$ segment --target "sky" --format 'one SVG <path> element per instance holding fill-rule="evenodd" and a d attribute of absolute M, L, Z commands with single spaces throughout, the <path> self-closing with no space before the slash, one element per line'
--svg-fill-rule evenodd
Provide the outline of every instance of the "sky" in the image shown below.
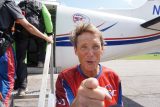
<path fill-rule="evenodd" d="M 145 3 L 146 0 L 56 0 L 61 3 L 60 4 L 68 6 L 76 7 L 81 8 L 97 9 L 106 8 L 135 8 L 140 6 Z"/>

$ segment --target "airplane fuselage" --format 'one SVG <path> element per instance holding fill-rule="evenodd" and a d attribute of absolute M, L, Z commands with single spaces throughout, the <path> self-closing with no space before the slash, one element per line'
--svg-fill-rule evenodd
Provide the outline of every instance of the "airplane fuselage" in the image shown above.
<path fill-rule="evenodd" d="M 69 39 L 70 34 L 69 33 L 74 29 L 75 25 L 82 21 L 86 23 L 93 23 L 98 29 L 102 31 L 103 36 L 105 44 L 105 50 L 102 58 L 101 61 L 104 61 L 111 60 L 124 57 L 129 56 L 145 53 L 147 53 L 159 48 L 160 46 L 160 31 L 153 30 L 144 28 L 140 26 L 141 24 L 145 22 L 145 20 L 137 18 L 115 14 L 108 13 L 104 12 L 94 11 L 84 9 L 80 9 L 62 6 L 58 6 L 57 8 L 56 23 L 56 65 L 64 68 L 70 66 L 74 65 L 78 63 L 78 60 L 76 56 L 75 57 L 74 49 Z"/>

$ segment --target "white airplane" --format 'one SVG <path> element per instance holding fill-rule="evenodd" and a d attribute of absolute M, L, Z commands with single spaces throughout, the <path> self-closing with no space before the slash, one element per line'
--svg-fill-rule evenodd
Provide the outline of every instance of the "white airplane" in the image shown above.
<path fill-rule="evenodd" d="M 104 10 L 94 10 L 84 9 L 69 7 L 61 5 L 55 1 L 53 0 L 47 0 L 43 1 L 40 1 L 46 4 L 47 8 L 51 10 L 52 12 L 50 13 L 54 16 L 53 23 L 55 24 L 56 46 L 56 53 L 55 62 L 57 67 L 61 67 L 64 68 L 69 67 L 73 65 L 78 64 L 78 59 L 74 52 L 74 49 L 69 39 L 69 34 L 75 27 L 75 25 L 82 21 L 86 23 L 93 23 L 98 29 L 102 31 L 103 36 L 105 44 L 105 50 L 102 58 L 101 61 L 106 61 L 120 58 L 135 55 L 147 53 L 160 49 L 160 16 L 159 18 L 160 10 L 160 0 L 147 0 L 145 4 L 139 8 L 133 9 L 117 10 L 119 9 L 111 10 L 110 9 Z"/>
<path fill-rule="evenodd" d="M 51 10 L 51 14 L 54 16 L 53 20 L 55 31 L 56 42 L 55 61 L 57 67 L 65 68 L 78 64 L 78 59 L 74 52 L 74 49 L 69 39 L 70 33 L 75 27 L 75 25 L 82 21 L 86 23 L 92 23 L 102 32 L 105 44 L 105 48 L 101 61 L 106 61 L 120 58 L 134 55 L 147 53 L 152 52 L 155 50 L 160 49 L 160 15 L 159 17 L 160 11 L 160 0 L 147 0 L 145 4 L 141 7 L 136 9 L 122 10 L 94 10 L 84 9 L 69 7 L 61 5 L 55 1 L 46 0 L 41 2 L 44 2 L 49 10 Z M 42 79 L 42 84 L 40 94 L 39 103 L 38 107 L 43 107 L 44 103 L 45 94 L 43 94 L 47 92 L 44 91 L 46 88 L 48 72 L 44 72 L 44 77 Z M 54 94 L 49 94 L 53 96 L 49 97 L 48 107 L 53 107 L 55 98 Z M 44 71 L 47 67 L 48 66 L 44 66 Z M 45 61 L 48 62 L 50 61 Z"/>
<path fill-rule="evenodd" d="M 69 39 L 70 34 L 69 36 L 70 31 L 74 29 L 75 25 L 80 21 L 82 21 L 88 23 L 92 23 L 97 26 L 98 29 L 102 31 L 104 40 L 106 44 L 105 46 L 105 50 L 102 58 L 101 61 L 104 61 L 111 60 L 134 55 L 148 53 L 158 49 L 160 49 L 160 27 L 159 23 L 160 19 L 159 15 L 160 13 L 160 0 L 147 0 L 145 4 L 139 8 L 126 10 L 108 10 L 96 11 L 85 9 L 76 8 L 64 6 L 57 4 L 55 6 L 53 2 L 48 4 L 46 3 L 47 7 L 51 9 L 51 7 L 55 9 L 56 13 L 56 19 L 54 19 L 54 23 L 56 23 L 55 30 L 56 28 L 56 66 L 64 68 L 74 65 L 78 63 L 78 59 L 74 52 L 73 46 L 72 45 Z"/>

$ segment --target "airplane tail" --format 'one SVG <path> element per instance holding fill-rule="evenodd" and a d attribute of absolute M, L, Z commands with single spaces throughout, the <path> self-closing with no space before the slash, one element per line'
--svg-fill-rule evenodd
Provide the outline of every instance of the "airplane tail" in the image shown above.
<path fill-rule="evenodd" d="M 160 14 L 160 0 L 146 0 L 146 2 L 144 3 L 145 4 L 140 7 L 135 9 L 133 9 L 133 13 L 135 17 L 143 19 L 147 21 L 155 18 L 159 16 Z"/>
<path fill-rule="evenodd" d="M 160 0 L 146 0 L 146 2 L 141 6 L 137 8 L 133 9 L 114 9 L 100 10 L 101 11 L 110 12 L 108 13 L 123 15 L 131 17 L 133 17 L 146 20 L 147 21 L 155 18 L 159 16 L 160 14 Z"/>
<path fill-rule="evenodd" d="M 146 20 L 146 22 L 141 24 L 142 27 L 149 29 L 156 30 L 160 31 L 160 15 L 159 17 L 160 13 L 160 0 L 147 0 L 145 4 L 142 6 L 134 10 L 133 13 L 135 10 L 135 15 L 137 15 L 137 17 L 142 19 Z"/>
<path fill-rule="evenodd" d="M 160 31 L 160 0 L 146 0 L 146 2 L 141 6 L 137 8 L 133 9 L 109 9 L 105 10 L 106 11 L 104 12 L 109 12 L 109 13 L 121 15 L 131 17 L 142 19 L 146 21 L 146 22 L 141 24 L 142 27 L 149 29 L 156 30 Z M 101 11 L 105 11 L 103 10 L 101 10 Z"/>

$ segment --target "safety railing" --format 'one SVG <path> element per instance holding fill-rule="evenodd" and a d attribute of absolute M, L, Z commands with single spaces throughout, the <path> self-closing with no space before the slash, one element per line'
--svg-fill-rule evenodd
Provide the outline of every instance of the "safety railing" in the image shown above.
<path fill-rule="evenodd" d="M 12 94 L 11 100 L 10 107 L 14 107 L 14 100 L 17 99 L 23 99 L 38 98 L 38 106 L 36 107 L 47 107 L 45 104 L 47 103 L 45 103 L 47 96 L 48 98 L 48 107 L 54 107 L 56 106 L 54 106 L 55 102 L 54 89 L 54 70 L 56 70 L 54 66 L 53 68 L 53 59 L 54 61 L 53 52 L 53 44 L 48 44 L 46 49 L 46 53 L 44 65 L 42 77 L 41 87 L 40 89 L 39 96 L 38 94 L 34 94 L 22 96 L 17 96 L 14 94 Z M 50 85 L 51 87 L 49 91 L 50 91 L 49 95 L 47 92 L 48 76 L 50 71 Z"/>
<path fill-rule="evenodd" d="M 46 107 L 45 104 L 47 86 L 48 76 L 50 70 L 50 84 L 51 88 L 48 98 L 48 107 L 54 107 L 55 102 L 54 91 L 54 78 L 53 74 L 54 75 L 53 73 L 55 69 L 54 70 L 53 63 L 53 59 L 54 61 L 53 56 L 53 48 L 51 44 L 48 44 L 47 48 L 45 61 L 43 70 L 42 81 L 40 91 L 38 103 L 38 107 Z"/>

